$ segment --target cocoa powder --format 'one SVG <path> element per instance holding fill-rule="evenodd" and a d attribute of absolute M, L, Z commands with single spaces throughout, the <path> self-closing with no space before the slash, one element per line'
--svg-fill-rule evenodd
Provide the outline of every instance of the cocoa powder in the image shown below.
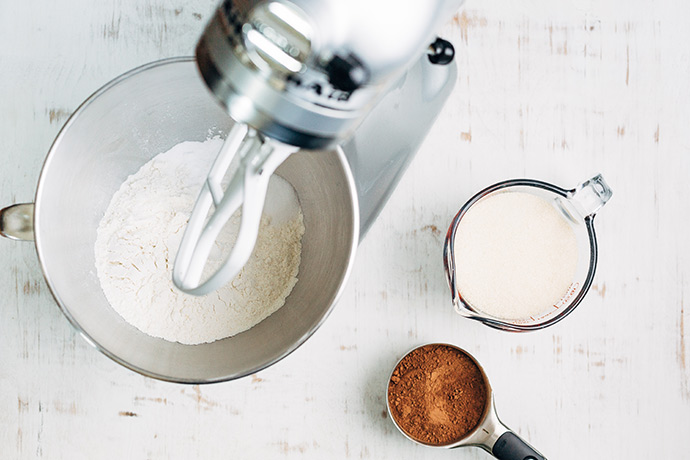
<path fill-rule="evenodd" d="M 423 444 L 439 446 L 455 443 L 473 431 L 482 419 L 488 404 L 488 388 L 482 371 L 468 355 L 450 345 L 432 344 L 415 349 L 403 358 L 395 368 L 388 385 L 388 402 L 392 416 L 397 424 L 409 437 Z"/>

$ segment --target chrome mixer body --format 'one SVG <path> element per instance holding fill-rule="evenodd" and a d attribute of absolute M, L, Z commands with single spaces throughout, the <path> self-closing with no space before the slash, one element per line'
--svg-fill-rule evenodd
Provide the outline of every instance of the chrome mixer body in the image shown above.
<path fill-rule="evenodd" d="M 348 158 L 356 183 L 360 206 L 360 239 L 365 234 L 389 197 L 430 128 L 453 87 L 457 71 L 453 62 L 453 48 L 449 42 L 435 37 L 436 32 L 462 4 L 464 0 L 429 0 L 414 8 L 392 0 L 225 0 L 216 11 L 199 41 L 196 52 L 200 73 L 213 94 L 222 104 L 237 125 L 229 135 L 228 147 L 221 152 L 192 216 L 175 263 L 174 281 L 183 291 L 200 295 L 210 292 L 234 277 L 247 260 L 255 241 L 265 190 L 266 178 L 257 186 L 260 176 L 270 176 L 281 161 L 298 149 L 323 149 L 342 148 Z M 206 282 L 199 282 L 211 246 L 225 221 L 241 204 L 243 217 L 237 242 L 223 267 Z M 219 177 L 236 154 L 242 156 L 234 189 L 223 192 L 211 176 Z M 212 208 L 223 216 L 210 225 L 203 223 Z M 247 142 L 256 145 L 255 149 L 241 148 Z"/>

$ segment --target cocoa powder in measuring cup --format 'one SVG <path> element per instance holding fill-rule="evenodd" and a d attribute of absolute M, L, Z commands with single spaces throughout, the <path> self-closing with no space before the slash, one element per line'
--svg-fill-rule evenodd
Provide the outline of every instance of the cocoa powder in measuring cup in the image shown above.
<path fill-rule="evenodd" d="M 388 401 L 391 414 L 398 426 L 411 438 L 424 444 L 440 446 L 457 442 L 473 431 L 479 424 L 487 407 L 489 390 L 483 372 L 467 354 L 451 346 L 440 344 L 424 345 L 412 351 L 400 361 L 393 372 L 388 387 Z"/>

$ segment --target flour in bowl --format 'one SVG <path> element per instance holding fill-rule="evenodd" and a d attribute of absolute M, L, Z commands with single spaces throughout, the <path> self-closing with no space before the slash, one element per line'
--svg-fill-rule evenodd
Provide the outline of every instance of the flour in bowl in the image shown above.
<path fill-rule="evenodd" d="M 129 323 L 148 335 L 186 344 L 197 344 L 209 342 L 235 335 L 252 327 L 279 309 L 296 284 L 301 257 L 301 239 L 304 232 L 303 217 L 295 191 L 287 181 L 275 175 L 271 179 L 256 246 L 248 262 L 235 279 L 217 291 L 202 297 L 188 295 L 178 290 L 171 281 L 174 259 L 197 196 L 223 141 L 219 137 L 202 142 L 184 142 L 155 157 L 128 178 L 114 195 L 98 227 L 95 248 L 96 269 L 103 290 L 112 308 Z M 218 266 L 236 238 L 241 215 L 238 211 L 230 220 L 216 242 L 215 252 L 209 262 Z"/>

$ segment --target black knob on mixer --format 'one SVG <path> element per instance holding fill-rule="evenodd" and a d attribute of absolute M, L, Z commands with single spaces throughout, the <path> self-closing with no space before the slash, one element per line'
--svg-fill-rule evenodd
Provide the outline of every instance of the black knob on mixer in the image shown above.
<path fill-rule="evenodd" d="M 324 68 L 327 74 L 329 81 L 336 89 L 347 92 L 351 92 L 364 85 L 368 81 L 369 75 L 366 68 L 356 56 L 350 54 L 345 57 L 335 55 Z"/>
<path fill-rule="evenodd" d="M 447 65 L 454 59 L 454 46 L 448 41 L 437 37 L 435 41 L 429 46 L 428 55 L 429 60 L 432 64 Z"/>

